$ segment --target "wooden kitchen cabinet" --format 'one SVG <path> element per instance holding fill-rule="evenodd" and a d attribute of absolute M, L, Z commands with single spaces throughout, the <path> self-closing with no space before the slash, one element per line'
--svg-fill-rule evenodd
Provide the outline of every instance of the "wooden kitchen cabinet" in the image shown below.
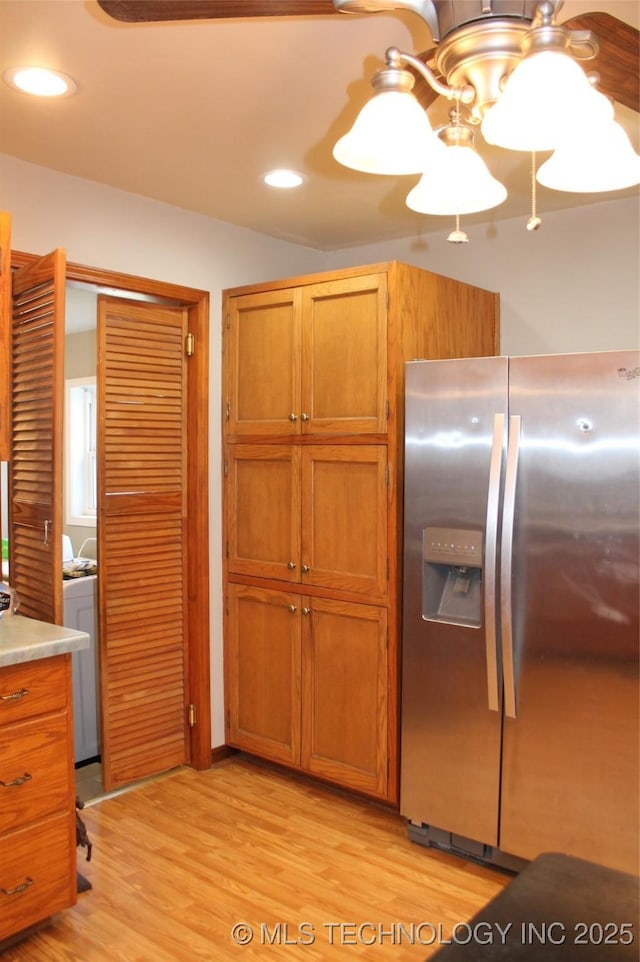
<path fill-rule="evenodd" d="M 227 594 L 230 660 L 228 665 L 229 739 L 239 748 L 290 764 L 355 789 L 383 796 L 387 789 L 387 614 L 385 608 L 301 595 L 254 586 L 229 583 Z"/>
<path fill-rule="evenodd" d="M 71 713 L 71 655 L 61 655 L 0 667 L 0 941 L 75 903 L 77 890 L 73 753 L 73 733 Z"/>
<path fill-rule="evenodd" d="M 499 296 L 397 261 L 252 285 L 223 292 L 223 451 L 226 739 L 232 745 L 392 803 L 398 801 L 399 680 L 402 580 L 404 365 L 410 359 L 493 355 L 498 352 Z"/>
<path fill-rule="evenodd" d="M 387 537 L 387 445 L 340 445 L 230 444 L 226 451 L 228 534 L 228 567 L 230 572 L 359 593 L 381 601 L 386 597 L 388 564 Z"/>
<path fill-rule="evenodd" d="M 228 387 L 225 408 L 228 430 L 233 435 L 373 434 L 386 432 L 387 379 L 386 374 L 386 337 L 387 295 L 386 272 L 376 272 L 369 275 L 334 278 L 296 287 L 241 295 L 228 299 Z"/>

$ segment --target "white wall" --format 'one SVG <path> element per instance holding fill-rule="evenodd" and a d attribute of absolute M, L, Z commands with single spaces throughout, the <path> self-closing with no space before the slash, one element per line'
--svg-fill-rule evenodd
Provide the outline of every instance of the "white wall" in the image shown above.
<path fill-rule="evenodd" d="M 640 251 L 640 213 L 637 199 L 620 199 L 545 215 L 540 201 L 542 225 L 537 232 L 527 232 L 524 218 L 467 228 L 469 244 L 449 244 L 445 237 L 454 224 L 443 218 L 440 232 L 332 254 L 326 263 L 329 268 L 396 259 L 501 293 L 501 352 L 505 354 L 537 354 L 620 349 L 640 346 L 640 290 L 639 279 Z"/>
<path fill-rule="evenodd" d="M 0 155 L 0 208 L 12 214 L 12 244 L 15 249 L 43 254 L 55 247 L 65 247 L 70 261 L 207 290 L 211 293 L 210 446 L 211 585 L 212 745 L 224 743 L 222 688 L 220 493 L 220 292 L 228 287 L 338 267 L 398 259 L 502 293 L 502 353 L 519 354 L 611 349 L 638 346 L 640 308 L 638 283 L 639 243 L 638 204 L 631 200 L 608 201 L 591 207 L 543 216 L 542 229 L 531 235 L 519 220 L 468 229 L 470 245 L 450 245 L 445 238 L 450 225 L 404 240 L 325 254 L 272 239 L 176 208 Z"/>

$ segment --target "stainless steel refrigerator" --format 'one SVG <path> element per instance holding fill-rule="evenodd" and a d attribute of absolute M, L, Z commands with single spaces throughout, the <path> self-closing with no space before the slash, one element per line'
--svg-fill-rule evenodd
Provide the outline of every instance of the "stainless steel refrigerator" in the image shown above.
<path fill-rule="evenodd" d="M 627 871 L 638 872 L 639 710 L 639 633 L 640 351 L 617 351 L 604 353 L 408 362 L 406 369 L 405 513 L 401 757 L 401 813 L 409 820 L 409 837 L 515 868 L 544 851 L 564 852 Z"/>

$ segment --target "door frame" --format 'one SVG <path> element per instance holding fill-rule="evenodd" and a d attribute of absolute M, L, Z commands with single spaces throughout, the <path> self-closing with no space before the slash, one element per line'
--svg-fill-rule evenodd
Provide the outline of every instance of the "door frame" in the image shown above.
<path fill-rule="evenodd" d="M 197 770 L 207 770 L 212 763 L 210 680 L 209 541 L 208 419 L 209 396 L 209 292 L 129 274 L 67 262 L 66 267 L 66 281 L 80 282 L 109 292 L 141 294 L 169 300 L 187 309 L 189 333 L 195 336 L 195 353 L 189 358 L 190 376 L 187 382 L 187 469 L 188 473 L 187 490 L 188 507 L 187 520 L 187 537 L 189 546 L 187 570 L 188 597 L 187 602 L 189 702 L 196 706 L 196 723 L 190 730 L 190 765 Z M 26 266 L 38 260 L 40 255 L 11 250 L 11 267 Z"/>

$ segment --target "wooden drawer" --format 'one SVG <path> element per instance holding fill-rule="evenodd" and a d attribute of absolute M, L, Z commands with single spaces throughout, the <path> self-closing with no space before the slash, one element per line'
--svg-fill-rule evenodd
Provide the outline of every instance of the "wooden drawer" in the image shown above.
<path fill-rule="evenodd" d="M 67 660 L 69 656 L 61 655 L 31 662 L 21 663 L 0 668 L 0 725 L 38 715 L 67 708 Z"/>
<path fill-rule="evenodd" d="M 55 812 L 68 811 L 71 792 L 68 747 L 68 720 L 66 712 L 0 727 L 0 833 L 13 830 Z"/>
<path fill-rule="evenodd" d="M 22 930 L 75 903 L 76 899 L 75 826 L 71 815 L 66 813 L 42 821 L 21 830 L 8 833 L 0 837 L 0 939 Z"/>

